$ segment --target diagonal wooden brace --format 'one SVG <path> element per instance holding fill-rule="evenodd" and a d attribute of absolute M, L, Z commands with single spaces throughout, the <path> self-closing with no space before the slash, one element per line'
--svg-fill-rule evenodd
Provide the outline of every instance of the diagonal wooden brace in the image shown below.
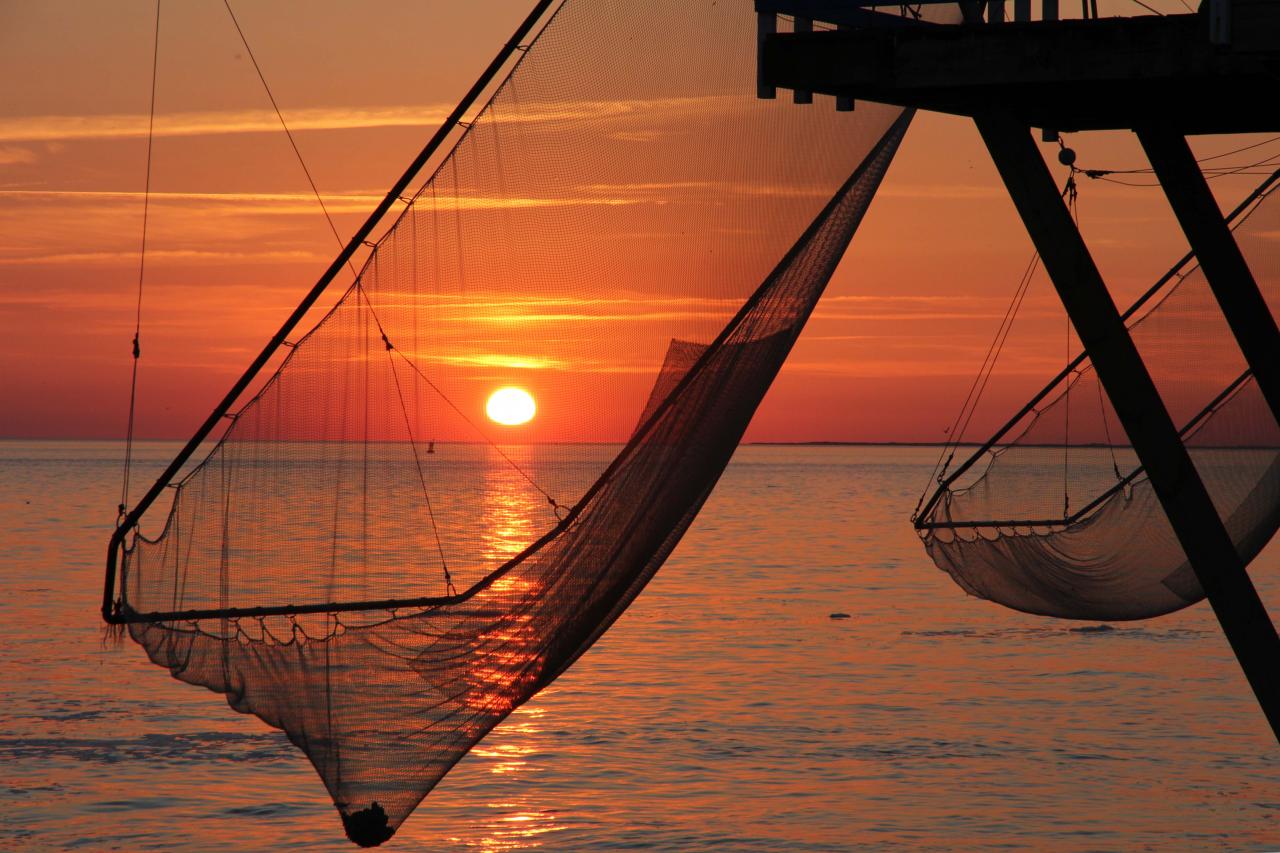
<path fill-rule="evenodd" d="M 1280 330 L 1230 230 L 1184 137 L 1172 130 L 1156 127 L 1138 127 L 1136 131 L 1213 293 L 1267 403 L 1276 419 L 1280 421 Z"/>
<path fill-rule="evenodd" d="M 1180 543 L 1275 734 L 1280 740 L 1280 639 L 1262 603 L 1130 335 L 1027 127 L 1006 113 L 991 112 L 975 116 L 975 122 L 1125 430 Z"/>

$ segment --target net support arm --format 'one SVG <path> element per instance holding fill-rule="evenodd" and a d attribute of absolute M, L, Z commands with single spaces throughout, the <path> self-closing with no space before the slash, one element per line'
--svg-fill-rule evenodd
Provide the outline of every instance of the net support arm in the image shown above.
<path fill-rule="evenodd" d="M 1280 330 L 1232 234 L 1184 137 L 1175 131 L 1160 127 L 1138 127 L 1136 132 L 1176 216 L 1205 274 L 1206 279 L 1273 415 L 1280 421 Z"/>
<path fill-rule="evenodd" d="M 1182 547 L 1275 735 L 1280 739 L 1280 680 L 1274 671 L 1280 660 L 1280 639 L 1262 603 L 1130 335 L 1034 141 L 1029 128 L 1006 113 L 990 112 L 974 116 L 978 129 L 1085 348 Z"/>
<path fill-rule="evenodd" d="M 255 378 L 388 212 L 439 149 L 522 44 L 524 40 L 557 0 L 539 0 L 519 26 L 385 196 L 262 350 L 156 481 L 119 524 L 110 538 L 105 571 L 102 616 L 108 624 L 119 624 L 124 621 L 115 613 L 115 591 L 119 559 L 128 533 L 136 527 L 140 519 L 231 409 Z"/>

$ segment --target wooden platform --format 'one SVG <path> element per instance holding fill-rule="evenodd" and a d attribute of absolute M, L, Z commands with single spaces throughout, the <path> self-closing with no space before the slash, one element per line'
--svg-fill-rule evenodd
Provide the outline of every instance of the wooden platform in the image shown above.
<path fill-rule="evenodd" d="M 1280 132 L 1280 2 L 1237 2 L 1233 3 L 1232 40 L 1227 46 L 1210 43 L 1208 16 L 1194 14 L 1084 20 L 1010 22 L 981 25 L 864 26 L 839 30 L 765 35 L 760 56 L 762 81 L 781 88 L 862 99 L 967 116 L 995 103 L 1029 126 L 1067 131 L 1129 128 L 1155 120 L 1182 134 Z"/>

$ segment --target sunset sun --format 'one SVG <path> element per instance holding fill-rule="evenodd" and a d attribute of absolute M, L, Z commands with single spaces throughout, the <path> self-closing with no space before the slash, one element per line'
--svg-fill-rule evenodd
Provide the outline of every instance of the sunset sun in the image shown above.
<path fill-rule="evenodd" d="M 531 394 L 523 389 L 515 387 L 504 387 L 495 391 L 490 395 L 486 404 L 486 413 L 489 419 L 499 424 L 511 426 L 527 423 L 533 418 L 536 412 L 536 403 Z"/>

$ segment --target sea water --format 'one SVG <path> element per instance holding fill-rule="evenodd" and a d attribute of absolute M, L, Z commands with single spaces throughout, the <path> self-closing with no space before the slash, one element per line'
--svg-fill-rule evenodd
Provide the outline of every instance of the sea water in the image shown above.
<path fill-rule="evenodd" d="M 931 447 L 742 447 L 691 530 L 649 587 L 598 644 L 553 685 L 513 714 L 462 760 L 403 826 L 390 849 L 726 851 L 1003 848 L 1045 850 L 1256 850 L 1280 847 L 1280 752 L 1206 604 L 1149 622 L 1105 625 L 1028 617 L 967 596 L 926 558 L 907 520 L 937 454 Z M 121 446 L 114 443 L 0 442 L 3 562 L 0 566 L 0 848 L 20 850 L 347 850 L 337 815 L 305 757 L 259 720 L 232 712 L 219 695 L 175 681 L 133 645 L 104 646 L 99 619 L 102 563 L 119 493 Z M 1273 614 L 1280 616 L 1279 550 L 1272 546 L 1253 563 L 1252 574 Z M 171 457 L 177 446 L 144 443 L 136 476 L 144 481 Z"/>

